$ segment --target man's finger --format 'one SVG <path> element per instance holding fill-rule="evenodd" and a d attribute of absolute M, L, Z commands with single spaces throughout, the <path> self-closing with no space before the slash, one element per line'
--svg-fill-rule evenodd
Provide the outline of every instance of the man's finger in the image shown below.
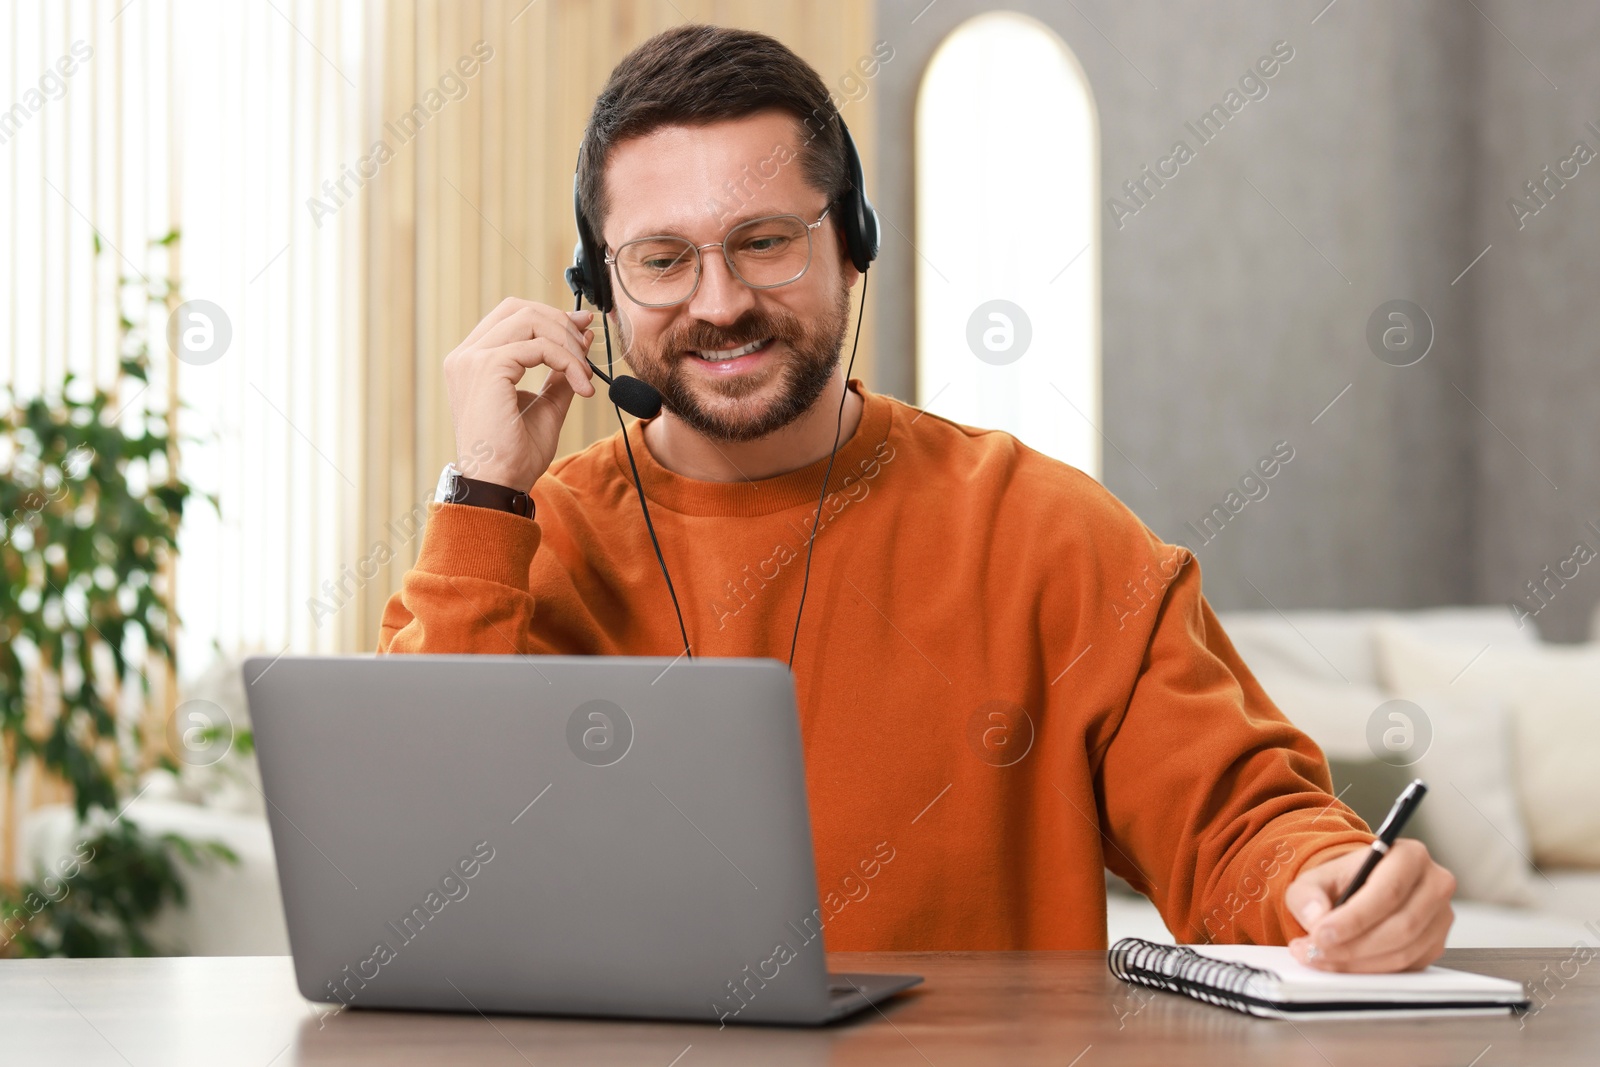
<path fill-rule="evenodd" d="M 1333 946 L 1318 946 L 1321 952 L 1330 959 L 1342 961 L 1367 960 L 1390 957 L 1398 951 L 1420 943 L 1437 924 L 1440 916 L 1452 917 L 1449 902 L 1455 887 L 1454 877 L 1445 869 L 1435 864 L 1430 864 L 1424 876 L 1400 908 L 1360 935 Z"/>
<path fill-rule="evenodd" d="M 585 360 L 592 341 L 592 330 L 581 330 L 566 316 L 552 308 L 533 306 L 524 312 L 512 315 L 485 336 L 478 346 L 480 350 L 500 349 L 530 341 L 547 340 L 569 351 L 582 368 L 583 377 L 592 376 Z"/>
<path fill-rule="evenodd" d="M 553 338 L 537 337 L 530 340 L 508 343 L 488 351 L 489 355 L 505 359 L 512 368 L 506 373 L 515 381 L 520 381 L 524 371 L 542 365 L 567 376 L 575 391 L 584 396 L 594 396 L 595 389 L 591 381 L 592 371 L 570 347 Z"/>
<path fill-rule="evenodd" d="M 1370 941 L 1366 950 L 1359 953 L 1324 953 L 1307 961 L 1310 966 L 1324 970 L 1355 973 L 1383 973 L 1419 969 L 1435 961 L 1442 953 L 1454 918 L 1452 909 L 1447 905 L 1427 913 L 1420 930 L 1411 938 L 1386 945 Z"/>
<path fill-rule="evenodd" d="M 1324 873 L 1318 874 L 1326 867 L 1332 867 L 1338 863 L 1334 860 L 1307 871 L 1289 885 L 1285 893 L 1285 903 L 1303 929 L 1309 930 L 1321 916 L 1331 909 L 1337 885 Z"/>
<path fill-rule="evenodd" d="M 1342 889 L 1353 877 L 1371 850 L 1363 845 L 1336 852 L 1330 858 L 1318 857 L 1316 862 L 1302 869 L 1286 890 L 1285 901 L 1291 913 L 1304 930 L 1309 931 L 1320 917 L 1328 912 Z"/>
<path fill-rule="evenodd" d="M 527 301 L 520 301 L 502 315 L 499 307 L 492 314 L 499 315 L 498 319 L 480 332 L 475 331 L 474 336 L 462 347 L 484 349 L 500 347 L 507 344 L 539 337 L 546 337 L 566 344 L 581 356 L 588 348 L 584 330 L 580 330 L 571 315 L 549 306 Z"/>
<path fill-rule="evenodd" d="M 550 306 L 531 302 L 523 303 L 503 317 L 478 340 L 477 347 L 491 348 L 531 338 L 546 337 L 565 344 L 580 355 L 588 349 L 583 330 L 579 329 L 572 316 Z"/>
<path fill-rule="evenodd" d="M 514 297 L 506 297 L 484 317 L 463 342 L 462 347 L 470 347 L 492 328 L 506 318 L 531 302 L 526 300 Z"/>
<path fill-rule="evenodd" d="M 1449 932 L 1453 926 L 1454 918 L 1453 908 L 1446 904 L 1423 938 L 1421 951 L 1414 953 L 1410 961 L 1404 964 L 1401 970 L 1418 970 L 1430 965 L 1439 959 L 1445 950 Z"/>
<path fill-rule="evenodd" d="M 536 305 L 534 310 L 540 320 L 550 325 L 553 330 L 564 330 L 586 348 L 585 333 L 588 323 L 593 321 L 593 313 L 588 311 L 573 313 L 547 305 Z M 589 317 L 584 322 L 584 327 L 580 328 L 574 315 Z"/>
<path fill-rule="evenodd" d="M 1425 847 L 1413 840 L 1405 839 L 1396 843 L 1375 867 L 1366 882 L 1346 903 L 1335 908 L 1317 921 L 1309 932 L 1314 944 L 1324 950 L 1351 942 L 1401 909 L 1432 866 Z"/>

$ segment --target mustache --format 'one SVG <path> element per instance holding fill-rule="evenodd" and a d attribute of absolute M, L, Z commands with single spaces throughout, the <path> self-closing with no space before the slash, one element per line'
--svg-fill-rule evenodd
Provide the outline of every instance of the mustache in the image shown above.
<path fill-rule="evenodd" d="M 802 335 L 798 320 L 793 315 L 778 317 L 747 314 L 728 328 L 720 328 L 698 321 L 692 323 L 683 331 L 670 337 L 663 347 L 665 351 L 675 353 L 692 350 L 711 350 L 741 347 L 752 342 L 768 338 L 778 341 L 791 342 Z"/>

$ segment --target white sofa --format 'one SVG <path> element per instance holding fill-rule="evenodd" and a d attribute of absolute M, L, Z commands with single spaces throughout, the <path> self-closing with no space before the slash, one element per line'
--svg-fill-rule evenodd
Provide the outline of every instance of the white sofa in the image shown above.
<path fill-rule="evenodd" d="M 1223 612 L 1221 622 L 1244 660 L 1288 717 L 1314 738 L 1331 760 L 1373 758 L 1364 727 L 1371 711 L 1387 696 L 1378 644 L 1380 629 L 1398 624 L 1413 633 L 1474 648 L 1538 645 L 1533 625 L 1519 627 L 1510 609 L 1502 606 L 1403 612 Z M 1454 903 L 1457 918 L 1448 940 L 1449 947 L 1568 947 L 1600 939 L 1600 869 L 1563 869 L 1529 866 L 1524 832 L 1511 823 L 1524 817 L 1514 809 L 1514 796 L 1502 796 L 1498 813 L 1482 796 L 1463 807 L 1452 787 L 1450 767 L 1434 767 L 1432 776 L 1419 764 L 1416 771 L 1430 778 L 1431 792 L 1418 815 L 1432 807 L 1438 816 L 1455 800 L 1460 825 L 1435 825 L 1433 841 L 1426 827 L 1416 833 L 1444 863 L 1451 845 L 1463 864 L 1486 860 L 1503 868 L 1478 872 L 1487 899 L 1474 899 L 1472 880 L 1463 879 Z M 1153 904 L 1114 880 L 1108 899 L 1108 933 L 1112 941 L 1124 935 L 1173 942 Z M 1492 758 L 1480 743 L 1470 757 Z M 1341 786 L 1336 762 L 1335 787 Z M 1483 814 L 1495 814 L 1494 826 Z"/>

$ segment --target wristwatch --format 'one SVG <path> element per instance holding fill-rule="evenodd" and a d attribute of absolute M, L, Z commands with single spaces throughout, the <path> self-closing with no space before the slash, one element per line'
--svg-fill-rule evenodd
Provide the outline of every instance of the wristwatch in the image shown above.
<path fill-rule="evenodd" d="M 534 517 L 534 502 L 528 493 L 497 484 L 465 477 L 452 463 L 447 463 L 442 471 L 436 488 L 435 501 L 441 503 L 457 503 L 509 512 L 530 519 Z"/>

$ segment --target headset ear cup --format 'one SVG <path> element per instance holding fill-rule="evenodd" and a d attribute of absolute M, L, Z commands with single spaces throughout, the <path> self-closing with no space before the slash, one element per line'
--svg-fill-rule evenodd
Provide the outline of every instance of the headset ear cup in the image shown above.
<path fill-rule="evenodd" d="M 573 202 L 578 241 L 574 250 L 573 266 L 567 272 L 568 283 L 576 295 L 580 292 L 602 315 L 612 311 L 612 294 L 602 250 L 588 224 L 583 209 L 579 183 L 579 172 L 575 169 L 573 184 Z M 582 146 L 580 142 L 579 158 L 581 163 Z"/>
<path fill-rule="evenodd" d="M 609 289 L 601 289 L 607 279 L 604 272 L 591 272 L 589 262 L 584 243 L 580 240 L 574 247 L 573 264 L 564 272 L 569 287 L 575 295 L 580 295 L 603 314 L 610 311 Z"/>
<path fill-rule="evenodd" d="M 581 238 L 575 247 L 573 265 L 569 270 L 569 284 L 577 293 L 580 286 L 584 297 L 595 308 L 604 313 L 610 313 L 612 306 L 608 273 L 600 256 L 596 253 L 593 261 L 589 252 L 594 246 Z"/>
<path fill-rule="evenodd" d="M 578 241 L 574 247 L 572 263 L 563 274 L 571 292 L 581 299 L 586 299 L 594 303 L 592 289 L 588 281 L 582 242 Z"/>
<path fill-rule="evenodd" d="M 591 302 L 600 313 L 607 314 L 612 310 L 612 295 L 608 270 L 604 261 L 603 253 L 592 239 L 585 251 L 584 260 L 584 270 L 585 278 L 592 293 Z"/>
<path fill-rule="evenodd" d="M 857 269 L 864 272 L 876 257 L 879 247 L 879 222 L 876 211 L 867 196 L 864 187 L 864 175 L 859 153 L 842 115 L 837 115 L 845 148 L 847 170 L 851 187 L 844 213 L 846 242 L 853 263 Z"/>
<path fill-rule="evenodd" d="M 870 262 L 876 259 L 880 248 L 880 236 L 879 219 L 876 209 L 862 192 L 862 203 L 864 210 L 864 220 L 862 231 L 864 242 L 864 260 Z M 859 268 L 865 270 L 865 264 Z"/>
<path fill-rule="evenodd" d="M 853 195 L 842 207 L 841 215 L 846 246 L 852 263 L 858 271 L 864 270 L 866 265 L 865 248 L 864 220 L 860 210 L 860 206 Z"/>

